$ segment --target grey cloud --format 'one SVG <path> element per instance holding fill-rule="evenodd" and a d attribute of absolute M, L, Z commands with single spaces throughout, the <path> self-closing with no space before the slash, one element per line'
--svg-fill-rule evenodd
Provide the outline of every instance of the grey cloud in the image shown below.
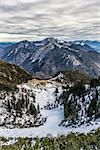
<path fill-rule="evenodd" d="M 52 36 L 54 36 L 59 38 L 61 37 L 67 39 L 100 39 L 100 12 L 99 8 L 100 4 L 100 0 L 70 0 L 27 0 L 6 0 L 6 3 L 2 1 L 2 3 L 0 3 L 0 34 L 3 36 L 0 36 L 0 41 L 15 40 L 22 40 L 25 38 L 33 39 L 37 39 L 41 37 Z"/>

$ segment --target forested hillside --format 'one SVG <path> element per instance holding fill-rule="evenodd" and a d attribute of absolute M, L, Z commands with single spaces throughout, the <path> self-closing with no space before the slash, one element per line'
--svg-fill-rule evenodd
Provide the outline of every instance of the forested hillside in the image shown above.
<path fill-rule="evenodd" d="M 23 70 L 19 67 L 13 64 L 10 64 L 3 61 L 0 61 L 0 90 L 6 90 L 8 91 L 16 89 L 16 85 L 21 83 L 24 82 L 29 81 L 27 80 L 31 79 L 32 76 L 30 74 Z"/>

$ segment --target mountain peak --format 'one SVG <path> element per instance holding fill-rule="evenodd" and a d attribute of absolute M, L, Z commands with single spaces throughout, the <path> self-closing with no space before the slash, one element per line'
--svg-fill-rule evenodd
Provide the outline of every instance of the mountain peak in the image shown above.
<path fill-rule="evenodd" d="M 1 58 L 12 63 L 19 65 L 31 73 L 38 76 L 39 75 L 43 77 L 44 78 L 48 78 L 52 76 L 58 72 L 59 71 L 67 70 L 72 69 L 77 69 L 85 71 L 87 73 L 88 73 L 93 76 L 98 76 L 100 73 L 100 67 L 99 69 L 100 63 L 100 55 L 99 53 L 95 53 L 95 50 L 88 45 L 87 42 L 85 45 L 85 41 L 63 41 L 63 42 L 54 38 L 47 38 L 41 41 L 33 42 L 31 42 L 26 40 L 12 45 L 5 49 L 8 49 L 8 53 Z"/>

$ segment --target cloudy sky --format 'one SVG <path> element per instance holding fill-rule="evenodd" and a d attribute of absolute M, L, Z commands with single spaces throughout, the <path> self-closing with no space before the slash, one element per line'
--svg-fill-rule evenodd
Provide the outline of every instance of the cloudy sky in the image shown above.
<path fill-rule="evenodd" d="M 46 37 L 57 37 L 63 39 L 71 40 L 78 39 L 95 39 L 100 40 L 100 0 L 0 0 L 0 41 L 18 41 L 26 39 L 31 40 L 37 40 Z"/>

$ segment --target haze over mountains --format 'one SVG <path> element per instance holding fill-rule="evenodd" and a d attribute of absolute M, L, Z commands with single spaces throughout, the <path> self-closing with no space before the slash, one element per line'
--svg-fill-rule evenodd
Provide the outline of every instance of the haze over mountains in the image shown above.
<path fill-rule="evenodd" d="M 60 71 L 78 69 L 84 71 L 94 77 L 99 76 L 100 74 L 100 53 L 96 51 L 98 51 L 98 49 L 94 49 L 94 42 L 84 41 L 62 41 L 52 38 L 47 38 L 41 41 L 36 41 L 32 42 L 25 40 L 27 41 L 22 41 L 18 43 L 5 43 L 0 44 L 0 55 L 1 59 L 8 61 L 8 62 L 16 64 L 20 66 L 37 77 L 44 78 L 46 79 L 51 77 L 55 75 L 56 73 Z"/>

